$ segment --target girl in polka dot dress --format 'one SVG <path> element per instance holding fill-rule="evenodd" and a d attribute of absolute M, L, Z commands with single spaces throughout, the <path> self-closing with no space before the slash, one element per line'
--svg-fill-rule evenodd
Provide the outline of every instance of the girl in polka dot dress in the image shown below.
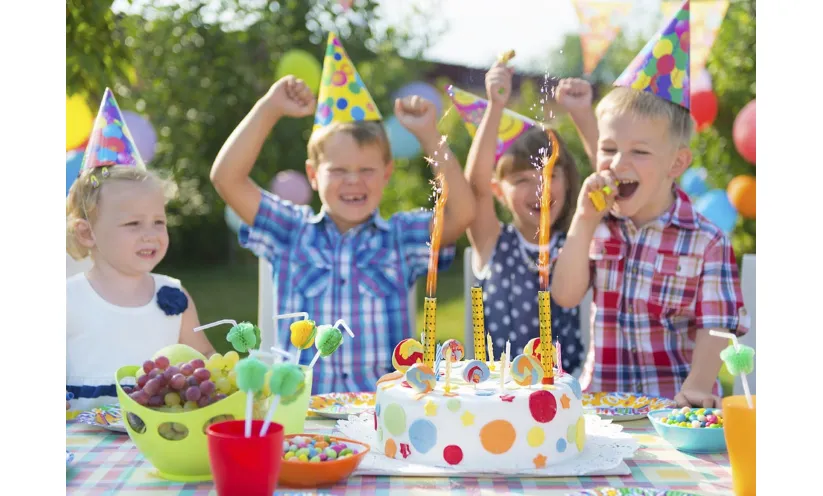
<path fill-rule="evenodd" d="M 467 161 L 466 174 L 476 196 L 476 219 L 469 227 L 468 236 L 473 248 L 472 261 L 475 283 L 483 287 L 485 326 L 498 350 L 510 340 L 512 354 L 521 354 L 529 340 L 539 336 L 537 298 L 539 283 L 537 264 L 538 258 L 538 228 L 540 213 L 539 190 L 541 179 L 538 168 L 551 145 L 546 134 L 538 125 L 527 129 L 507 148 L 500 146 L 493 130 L 499 129 L 505 105 L 510 95 L 512 70 L 498 62 L 486 75 L 486 88 L 490 103 L 477 130 Z M 558 137 L 560 153 L 554 168 L 551 186 L 551 222 L 550 259 L 555 260 L 564 242 L 579 190 L 579 178 L 575 163 L 564 142 Z M 573 373 L 580 367 L 584 353 L 581 337 L 579 308 L 561 308 L 552 300 L 552 338 L 560 341 L 563 370 Z M 494 203 L 495 197 L 511 215 L 512 223 L 503 223 L 498 220 Z"/>

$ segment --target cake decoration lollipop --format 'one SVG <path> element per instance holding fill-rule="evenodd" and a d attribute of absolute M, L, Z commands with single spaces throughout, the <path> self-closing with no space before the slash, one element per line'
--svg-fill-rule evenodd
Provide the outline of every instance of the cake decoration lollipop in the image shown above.
<path fill-rule="evenodd" d="M 302 369 L 298 365 L 290 363 L 282 363 L 276 364 L 271 368 L 271 373 L 269 379 L 269 388 L 273 396 L 272 401 L 264 422 L 260 431 L 260 437 L 265 436 L 273 418 L 275 412 L 281 401 L 286 405 L 295 399 L 305 382 L 305 375 Z"/>
<path fill-rule="evenodd" d="M 539 361 L 541 361 L 541 354 L 540 337 L 529 340 L 525 347 L 524 346 L 523 354 L 529 355 L 535 357 Z"/>
<path fill-rule="evenodd" d="M 253 411 L 253 402 L 255 394 L 263 389 L 266 375 L 268 371 L 268 367 L 258 359 L 250 356 L 239 361 L 235 366 L 237 385 L 239 390 L 246 392 L 247 396 L 245 423 L 245 438 L 251 437 L 251 431 Z"/>
<path fill-rule="evenodd" d="M 443 346 L 449 348 L 451 352 L 451 359 L 452 363 L 462 361 L 465 356 L 465 350 L 462 344 L 458 340 L 452 339 L 447 339 L 443 344 Z"/>
<path fill-rule="evenodd" d="M 393 351 L 392 359 L 392 363 L 396 371 L 405 373 L 408 368 L 416 363 L 423 362 L 424 349 L 422 344 L 413 338 L 408 338 L 400 341 Z"/>
<path fill-rule="evenodd" d="M 466 382 L 474 385 L 475 389 L 478 384 L 489 379 L 490 377 L 490 371 L 486 363 L 480 360 L 470 360 L 465 366 L 463 370 L 463 378 Z"/>
<path fill-rule="evenodd" d="M 317 352 L 310 363 L 309 368 L 313 367 L 320 357 L 327 357 L 334 353 L 341 344 L 343 339 L 342 332 L 339 327 L 343 327 L 352 338 L 354 338 L 354 334 L 346 323 L 341 318 L 332 326 L 326 324 L 317 327 L 317 331 L 315 339 L 315 345 Z"/>
<path fill-rule="evenodd" d="M 539 384 L 543 378 L 543 371 L 541 363 L 532 355 L 522 354 L 515 357 L 511 364 L 511 368 L 510 372 L 513 380 L 519 385 L 524 386 L 533 386 Z"/>
<path fill-rule="evenodd" d="M 741 380 L 747 402 L 748 408 L 754 408 L 749 386 L 746 375 L 751 373 L 754 368 L 754 349 L 746 345 L 739 343 L 737 336 L 731 333 L 718 331 L 710 330 L 710 335 L 729 339 L 733 342 L 719 354 L 726 365 L 727 369 L 732 376 L 740 375 Z"/>
<path fill-rule="evenodd" d="M 429 366 L 424 363 L 416 363 L 409 368 L 405 374 L 405 379 L 412 389 L 419 393 L 424 394 L 434 390 L 436 382 L 434 373 Z"/>
<path fill-rule="evenodd" d="M 193 329 L 194 332 L 199 332 L 203 330 L 225 324 L 231 324 L 232 327 L 226 337 L 226 340 L 231 343 L 233 348 L 240 353 L 248 352 L 259 347 L 261 340 L 260 328 L 248 322 L 243 322 L 239 324 L 234 320 L 230 319 L 223 319 L 208 324 L 202 325 Z"/>

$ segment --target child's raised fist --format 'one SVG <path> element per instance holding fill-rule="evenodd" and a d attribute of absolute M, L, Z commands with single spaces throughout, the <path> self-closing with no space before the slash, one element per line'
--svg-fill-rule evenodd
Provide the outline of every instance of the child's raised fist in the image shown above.
<path fill-rule="evenodd" d="M 575 78 L 566 78 L 559 82 L 555 93 L 557 102 L 567 110 L 571 112 L 576 110 L 591 109 L 593 96 L 592 88 L 589 82 L 583 79 Z"/>
<path fill-rule="evenodd" d="M 504 61 L 497 61 L 486 74 L 485 79 L 485 84 L 488 98 L 491 102 L 500 104 L 505 106 L 511 94 L 512 88 L 512 79 L 514 70 L 506 65 Z"/>
<path fill-rule="evenodd" d="M 291 75 L 287 75 L 277 81 L 269 90 L 266 96 L 267 105 L 281 115 L 298 118 L 314 115 L 315 110 L 316 100 L 311 90 L 302 80 Z"/>
<path fill-rule="evenodd" d="M 427 134 L 437 133 L 436 124 L 437 111 L 435 105 L 427 99 L 416 95 L 412 95 L 395 101 L 394 113 L 398 120 L 403 126 L 417 137 Z"/>

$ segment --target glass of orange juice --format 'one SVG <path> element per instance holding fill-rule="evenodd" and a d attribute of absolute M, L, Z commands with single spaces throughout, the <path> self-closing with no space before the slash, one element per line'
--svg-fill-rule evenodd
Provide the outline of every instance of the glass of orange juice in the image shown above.
<path fill-rule="evenodd" d="M 724 431 L 731 467 L 734 495 L 739 496 L 750 496 L 756 494 L 756 396 L 752 395 L 752 401 L 754 408 L 749 408 L 745 396 L 740 395 L 722 398 L 722 413 L 724 421 Z"/>

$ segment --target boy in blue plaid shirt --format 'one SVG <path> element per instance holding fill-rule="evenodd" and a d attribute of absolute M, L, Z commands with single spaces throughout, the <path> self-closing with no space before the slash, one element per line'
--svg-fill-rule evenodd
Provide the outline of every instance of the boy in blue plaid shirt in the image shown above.
<path fill-rule="evenodd" d="M 296 205 L 259 188 L 248 176 L 268 134 L 281 117 L 304 117 L 312 114 L 316 103 L 309 88 L 300 80 L 288 75 L 275 83 L 257 103 L 225 143 L 212 168 L 211 179 L 218 193 L 249 227 L 240 228 L 240 244 L 272 262 L 274 280 L 278 293 L 278 314 L 305 311 L 319 324 L 344 319 L 355 333 L 355 340 L 346 340 L 337 352 L 315 364 L 312 394 L 346 391 L 374 391 L 377 379 L 392 369 L 391 353 L 400 340 L 417 334 L 408 321 L 408 292 L 418 278 L 427 272 L 432 210 L 397 213 L 385 221 L 377 212 L 384 188 L 388 183 L 393 167 L 389 144 L 376 106 L 336 36 L 330 34 L 313 133 L 309 141 L 306 174 L 313 189 L 318 191 L 323 207 L 316 214 L 310 207 Z M 438 134 L 434 104 L 414 95 L 395 102 L 395 116 L 420 142 L 426 155 L 434 159 L 433 172 L 442 173 L 451 193 L 445 208 L 439 267 L 440 271 L 449 266 L 455 256 L 455 244 L 473 218 L 473 195 L 456 159 Z M 307 365 L 313 354 L 311 349 L 304 351 L 300 362 Z M 284 330 L 278 342 L 289 339 Z"/>

